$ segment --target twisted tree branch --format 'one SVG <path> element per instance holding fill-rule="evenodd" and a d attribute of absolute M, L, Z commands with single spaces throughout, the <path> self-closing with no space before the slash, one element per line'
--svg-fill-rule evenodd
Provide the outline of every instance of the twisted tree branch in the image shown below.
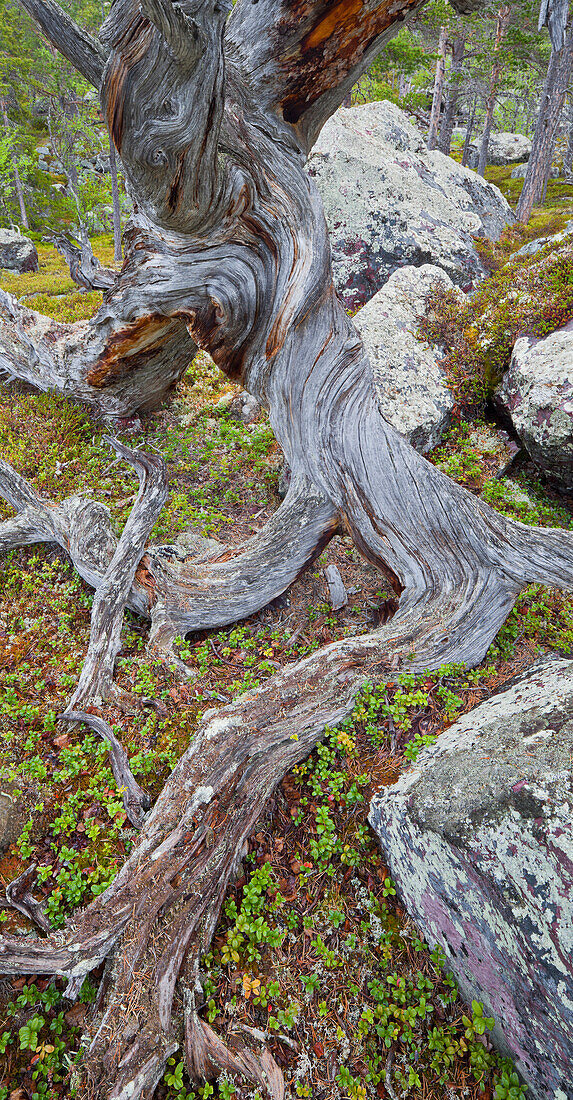
<path fill-rule="evenodd" d="M 66 57 L 82 76 L 96 88 L 100 87 L 107 55 L 105 48 L 84 29 L 80 27 L 60 6 L 51 0 L 18 0 L 44 36 Z"/>

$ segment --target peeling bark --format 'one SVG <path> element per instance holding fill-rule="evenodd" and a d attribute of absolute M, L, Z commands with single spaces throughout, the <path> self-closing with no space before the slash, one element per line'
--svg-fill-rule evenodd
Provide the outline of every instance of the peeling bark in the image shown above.
<path fill-rule="evenodd" d="M 207 544 L 192 532 L 168 546 L 143 546 L 160 495 L 160 471 L 152 471 L 118 543 L 103 505 L 74 496 L 57 505 L 42 500 L 26 481 L 0 460 L 0 492 L 18 514 L 0 525 L 0 551 L 42 540 L 59 543 L 96 594 L 90 652 L 74 703 L 109 690 L 123 605 L 152 620 L 151 647 L 167 653 L 176 634 L 228 624 L 263 607 L 283 591 L 338 529 L 351 533 L 359 550 L 389 578 L 400 598 L 395 618 L 369 635 L 337 642 L 287 669 L 204 721 L 143 824 L 139 842 L 111 887 L 46 940 L 0 939 L 1 973 L 64 973 L 77 982 L 104 959 L 112 960 L 102 1016 L 93 1020 L 86 1070 L 94 1094 L 116 1100 L 150 1097 L 182 1032 L 172 1014 L 177 981 L 186 1006 L 185 1045 L 189 1071 L 198 1075 L 231 1066 L 280 1097 L 282 1085 L 267 1052 L 229 1051 L 196 1015 L 194 995 L 201 952 L 207 950 L 225 892 L 245 842 L 269 796 L 288 768 L 307 756 L 325 730 L 348 715 L 364 682 L 454 662 L 477 663 L 525 585 L 534 580 L 569 588 L 573 582 L 573 540 L 570 533 L 527 528 L 496 513 L 423 460 L 381 416 L 365 351 L 333 288 L 328 238 L 319 194 L 303 170 L 310 142 L 388 36 L 417 4 L 376 0 L 238 0 L 230 15 L 219 0 L 190 0 L 179 7 L 166 0 L 116 0 L 101 33 L 101 48 L 66 24 L 54 29 L 52 0 L 24 0 L 52 41 L 99 80 L 102 104 L 137 204 L 122 271 L 93 323 L 58 327 L 0 293 L 0 367 L 8 375 L 79 397 L 109 416 L 126 415 L 160 400 L 200 347 L 265 407 L 292 474 L 286 499 L 263 530 L 239 547 Z M 108 621 L 105 606 L 117 582 L 117 592 Z"/>

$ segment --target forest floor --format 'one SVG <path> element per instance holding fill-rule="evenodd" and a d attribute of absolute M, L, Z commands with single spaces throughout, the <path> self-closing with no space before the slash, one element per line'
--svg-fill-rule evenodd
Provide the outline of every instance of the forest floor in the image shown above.
<path fill-rule="evenodd" d="M 261 815 L 236 881 L 229 891 L 209 955 L 203 959 L 204 1016 L 228 1040 L 249 1026 L 263 1032 L 286 1077 L 288 1096 L 322 1100 L 408 1097 L 432 1100 L 517 1100 L 524 1092 L 487 1041 L 492 1021 L 460 1002 L 440 952 L 427 949 L 400 905 L 366 817 L 373 791 L 393 781 L 442 730 L 547 651 L 568 655 L 573 649 L 573 597 L 533 585 L 524 592 L 480 667 L 471 671 L 454 666 L 381 686 L 366 685 L 350 719 L 328 735 L 308 760 L 288 774 Z M 48 545 L 16 551 L 0 561 L 0 788 L 13 798 L 0 857 L 0 883 L 7 884 L 33 862 L 38 866 L 36 892 L 54 929 L 62 926 L 68 913 L 105 889 L 135 843 L 104 747 L 82 728 L 63 733 L 56 721 L 75 687 L 87 646 L 92 595 L 60 550 Z M 179 653 L 193 673 L 183 681 L 172 666 L 146 657 L 147 624 L 127 612 L 115 674 L 123 704 L 103 711 L 128 751 L 134 774 L 154 798 L 194 733 L 200 712 L 234 698 L 326 642 L 375 627 L 393 613 L 392 593 L 346 538 L 336 538 L 285 595 L 243 623 L 179 640 Z M 144 419 L 128 422 L 119 436 L 126 444 L 161 452 L 169 466 L 170 496 L 151 539 L 166 542 L 189 526 L 225 541 L 234 542 L 261 528 L 278 504 L 281 456 L 264 412 L 249 426 L 233 419 L 230 403 L 236 392 L 204 354 L 199 354 L 169 403 Z M 106 503 L 119 533 L 136 495 L 134 473 L 115 459 L 103 439 L 107 427 L 57 396 L 0 388 L 0 454 L 53 502 L 80 491 Z M 85 980 L 78 1003 L 66 1001 L 65 983 L 40 976 L 0 980 L 0 1100 L 31 1100 L 74 1096 L 74 1070 L 100 974 Z M 510 515 L 528 522 L 572 528 L 572 500 L 556 494 L 520 454 L 502 471 L 487 407 L 478 413 L 461 409 L 447 438 L 432 457 L 448 474 Z M 3 273 L 2 285 L 40 310 L 69 321 L 95 311 L 99 298 L 77 293 L 53 249 L 40 245 L 41 272 L 19 277 Z M 156 1095 L 162 1100 L 257 1097 L 257 1091 L 226 1079 L 199 1087 L 190 1083 L 176 1054 Z M 348 604 L 336 613 L 331 607 L 323 568 L 336 563 L 349 593 Z M 496 258 L 555 223 L 554 211 L 537 212 L 537 227 L 498 247 Z M 5 932 L 30 932 L 26 919 L 7 907 L 0 912 Z M 93 242 L 101 260 L 110 261 L 110 240 Z M 0 519 L 11 513 L 0 504 Z"/>

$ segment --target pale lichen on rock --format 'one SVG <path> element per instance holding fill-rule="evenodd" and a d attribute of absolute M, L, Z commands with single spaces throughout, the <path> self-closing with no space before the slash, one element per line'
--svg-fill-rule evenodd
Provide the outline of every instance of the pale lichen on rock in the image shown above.
<path fill-rule="evenodd" d="M 409 265 L 420 266 L 429 262 L 442 268 L 457 285 L 469 290 L 485 273 L 473 241 L 476 236 L 497 240 L 505 226 L 515 221 L 509 205 L 496 187 L 440 152 L 427 150 L 424 137 L 397 106 L 384 100 L 352 108 L 340 108 L 324 127 L 309 157 L 308 168 L 320 191 L 330 232 L 335 283 L 347 306 L 355 310 L 369 300 L 396 269 Z"/>
<path fill-rule="evenodd" d="M 572 827 L 573 661 L 549 660 L 534 667 L 504 692 L 476 708 L 441 735 L 437 743 L 419 756 L 416 767 L 373 799 L 370 816 L 407 909 L 432 945 L 440 945 L 465 997 L 482 1001 L 496 1020 L 494 1038 L 500 1049 L 512 1056 L 536 1100 L 554 1100 L 564 1083 L 572 1085 L 573 1043 L 573 832 Z"/>

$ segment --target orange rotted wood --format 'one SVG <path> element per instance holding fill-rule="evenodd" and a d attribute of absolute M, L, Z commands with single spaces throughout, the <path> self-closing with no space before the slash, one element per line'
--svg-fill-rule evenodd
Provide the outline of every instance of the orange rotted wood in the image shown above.
<path fill-rule="evenodd" d="M 287 70 L 286 93 L 281 101 L 285 121 L 295 124 L 314 102 L 327 91 L 339 84 L 341 67 L 349 73 L 357 66 L 372 44 L 391 26 L 404 20 L 411 10 L 419 6 L 419 0 L 330 0 L 318 5 L 314 0 L 292 0 L 284 6 L 288 9 L 277 27 L 278 40 L 284 42 L 292 38 L 292 49 L 282 49 L 281 54 L 283 71 Z"/>
<path fill-rule="evenodd" d="M 141 365 L 145 358 L 157 354 L 160 347 L 171 336 L 181 320 L 180 316 L 166 317 L 160 314 L 145 315 L 126 325 L 108 339 L 105 350 L 91 369 L 87 377 L 89 384 L 97 388 L 104 388 Z"/>

